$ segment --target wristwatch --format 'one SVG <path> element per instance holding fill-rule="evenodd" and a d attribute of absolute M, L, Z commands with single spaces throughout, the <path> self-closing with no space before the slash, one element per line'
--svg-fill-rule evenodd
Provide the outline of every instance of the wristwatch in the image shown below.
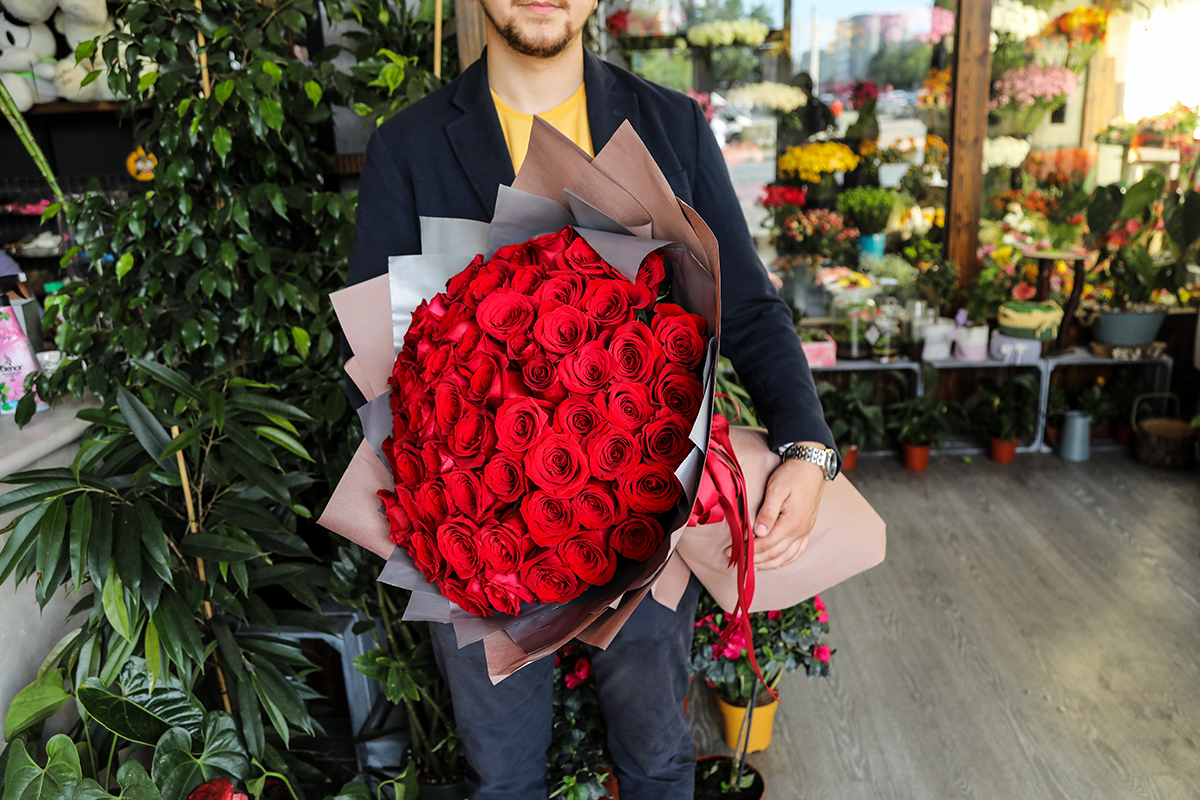
<path fill-rule="evenodd" d="M 832 480 L 837 476 L 840 466 L 837 452 L 829 448 L 820 448 L 796 443 L 792 443 L 782 447 L 779 452 L 783 460 L 804 460 L 815 464 L 821 467 L 827 481 Z"/>

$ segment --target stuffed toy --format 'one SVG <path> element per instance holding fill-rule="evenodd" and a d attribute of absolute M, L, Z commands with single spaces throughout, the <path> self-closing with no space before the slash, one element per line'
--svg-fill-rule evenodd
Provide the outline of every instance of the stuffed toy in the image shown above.
<path fill-rule="evenodd" d="M 11 16 L 30 24 L 47 22 L 59 10 L 74 20 L 85 25 L 99 25 L 108 17 L 106 0 L 3 0 L 3 7 Z"/>
<path fill-rule="evenodd" d="M 54 82 L 59 93 L 66 99 L 73 102 L 112 101 L 128 99 L 124 95 L 116 96 L 108 85 L 107 74 L 102 74 L 85 87 L 81 84 L 90 72 L 98 68 L 107 73 L 106 67 L 100 57 L 85 59 L 77 64 L 73 54 L 80 43 L 100 38 L 97 54 L 101 51 L 105 37 L 118 29 L 112 19 L 106 16 L 100 24 L 83 23 L 61 10 L 55 17 L 55 26 L 65 38 L 71 50 L 71 54 L 61 60 L 54 75 Z M 157 65 L 151 59 L 141 58 L 143 72 L 157 70 Z M 118 46 L 119 57 L 124 60 L 125 42 L 120 42 Z"/>
<path fill-rule="evenodd" d="M 58 63 L 54 58 L 56 47 L 54 37 L 48 26 L 43 23 L 28 24 L 0 11 L 0 77 L 22 114 L 36 103 L 50 102 L 58 97 L 55 82 L 56 71 Z"/>

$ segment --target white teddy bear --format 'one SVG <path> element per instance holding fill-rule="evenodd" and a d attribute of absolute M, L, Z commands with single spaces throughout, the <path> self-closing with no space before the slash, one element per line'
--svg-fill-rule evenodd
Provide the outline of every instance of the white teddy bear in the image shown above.
<path fill-rule="evenodd" d="M 0 79 L 22 113 L 36 103 L 50 102 L 58 97 L 55 82 L 57 62 L 54 58 L 56 47 L 54 37 L 48 26 L 43 23 L 26 24 L 0 11 Z"/>
<path fill-rule="evenodd" d="M 84 25 L 99 25 L 108 17 L 106 0 L 4 0 L 3 5 L 6 11 L 12 16 L 30 24 L 47 22 L 59 10 L 72 19 Z"/>
<path fill-rule="evenodd" d="M 102 37 L 116 29 L 112 19 L 106 15 L 99 23 L 86 23 L 61 10 L 54 18 L 55 26 L 66 39 L 71 50 L 71 54 L 59 61 L 54 77 L 54 82 L 60 94 L 71 102 L 113 101 L 118 99 L 108 86 L 107 75 L 103 73 L 85 87 L 81 83 L 94 68 L 104 68 L 103 61 L 95 57 L 82 60 L 76 65 L 74 53 L 80 43 Z M 99 54 L 101 44 L 96 49 Z"/>

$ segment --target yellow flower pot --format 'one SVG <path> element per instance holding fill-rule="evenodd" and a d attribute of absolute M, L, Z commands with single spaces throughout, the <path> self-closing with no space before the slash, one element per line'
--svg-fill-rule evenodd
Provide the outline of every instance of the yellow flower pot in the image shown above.
<path fill-rule="evenodd" d="M 766 749 L 771 741 L 774 716 L 778 705 L 777 701 L 772 700 L 769 704 L 757 706 L 750 723 L 747 752 L 758 752 Z M 742 743 L 739 738 L 745 716 L 747 711 L 746 707 L 733 705 L 718 697 L 718 707 L 721 713 L 724 739 L 728 746 L 736 752 L 740 752 Z"/>

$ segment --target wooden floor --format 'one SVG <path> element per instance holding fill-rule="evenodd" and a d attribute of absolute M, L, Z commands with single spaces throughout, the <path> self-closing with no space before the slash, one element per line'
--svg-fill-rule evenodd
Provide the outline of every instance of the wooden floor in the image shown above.
<path fill-rule="evenodd" d="M 1075 465 L 1051 455 L 1021 455 L 1013 466 L 936 455 L 927 474 L 907 473 L 891 458 L 862 459 L 850 477 L 889 524 L 889 552 L 884 564 L 825 593 L 836 651 L 832 678 L 810 681 L 800 674 L 785 675 L 772 745 L 748 760 L 766 776 L 768 800 L 844 800 L 976 798 L 980 800 L 1200 798 L 1200 472 L 1174 473 L 1141 467 L 1123 453 L 1106 453 Z M 698 753 L 729 753 L 715 733 L 715 705 L 706 687 L 693 687 L 692 722 Z"/>

